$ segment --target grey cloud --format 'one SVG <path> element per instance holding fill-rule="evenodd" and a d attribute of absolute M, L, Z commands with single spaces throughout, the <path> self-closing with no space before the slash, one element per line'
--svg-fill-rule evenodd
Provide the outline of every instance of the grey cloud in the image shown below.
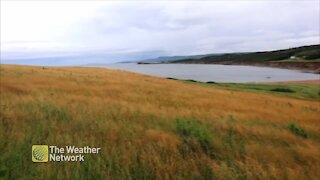
<path fill-rule="evenodd" d="M 319 43 L 320 32 L 319 5 L 318 1 L 225 1 L 179 2 L 133 2 L 122 2 L 108 3 L 100 8 L 96 16 L 81 21 L 67 37 L 64 41 L 79 45 L 84 48 L 77 50 L 84 52 L 107 52 L 110 59 L 102 59 L 106 62 L 122 60 L 130 60 L 134 58 L 139 58 L 143 59 L 168 55 L 186 55 L 212 53 L 270 50 Z M 116 52 L 116 49 L 125 49 L 125 51 Z"/>

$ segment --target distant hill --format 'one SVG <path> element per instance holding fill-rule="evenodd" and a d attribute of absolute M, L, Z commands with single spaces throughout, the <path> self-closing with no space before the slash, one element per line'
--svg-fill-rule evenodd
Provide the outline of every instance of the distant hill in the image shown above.
<path fill-rule="evenodd" d="M 300 47 L 281 50 L 246 53 L 228 53 L 219 55 L 209 56 L 204 57 L 196 59 L 192 58 L 176 60 L 170 62 L 177 63 L 198 63 L 202 64 L 221 63 L 226 63 L 224 64 L 233 63 L 254 63 L 265 62 L 285 60 L 311 60 L 320 59 L 320 45 L 313 45 L 307 46 Z"/>
<path fill-rule="evenodd" d="M 149 59 L 137 61 L 140 63 L 155 63 L 168 62 L 181 60 L 190 59 L 199 59 L 210 56 L 222 55 L 220 54 L 206 54 L 202 55 L 198 55 L 184 56 L 165 56 Z"/>
<path fill-rule="evenodd" d="M 194 64 L 213 64 L 236 65 L 245 65 L 266 66 L 283 68 L 290 69 L 296 69 L 303 70 L 316 73 L 320 73 L 320 45 L 311 45 L 309 46 L 305 46 L 287 49 L 272 51 L 253 52 L 241 53 L 232 53 L 209 55 L 204 57 L 198 58 L 189 58 L 170 61 L 164 62 L 162 63 L 171 63 Z"/>

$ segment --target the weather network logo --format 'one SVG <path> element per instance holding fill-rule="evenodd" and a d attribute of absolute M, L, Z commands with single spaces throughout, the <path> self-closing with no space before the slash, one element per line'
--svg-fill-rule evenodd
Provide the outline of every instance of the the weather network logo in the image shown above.
<path fill-rule="evenodd" d="M 32 148 L 32 161 L 35 162 L 48 162 L 48 158 L 49 150 L 48 145 L 33 145 Z"/>

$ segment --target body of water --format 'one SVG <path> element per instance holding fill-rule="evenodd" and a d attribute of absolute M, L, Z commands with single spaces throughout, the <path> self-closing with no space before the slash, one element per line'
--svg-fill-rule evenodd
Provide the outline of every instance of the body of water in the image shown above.
<path fill-rule="evenodd" d="M 315 80 L 320 78 L 319 74 L 306 73 L 298 70 L 289 70 L 276 68 L 262 67 L 247 66 L 231 65 L 218 65 L 196 64 L 146 64 L 124 63 L 117 64 L 113 64 L 105 66 L 108 68 L 123 70 L 144 74 L 160 77 L 169 78 L 167 77 L 186 80 L 193 80 L 205 82 L 209 81 L 220 82 L 235 82 L 239 83 L 248 82 L 268 82 L 285 81 L 308 80 Z"/>

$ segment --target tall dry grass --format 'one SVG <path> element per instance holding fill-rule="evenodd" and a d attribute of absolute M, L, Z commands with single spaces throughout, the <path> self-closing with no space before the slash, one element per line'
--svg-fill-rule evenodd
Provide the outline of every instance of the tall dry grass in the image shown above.
<path fill-rule="evenodd" d="M 1 65 L 0 70 L 0 109 L 0 178 L 9 179 L 25 178 L 64 179 L 74 178 L 79 179 L 251 179 L 317 179 L 320 175 L 320 128 L 319 124 L 320 110 L 320 102 L 221 89 L 217 87 L 206 87 L 126 72 L 106 69 L 71 67 L 66 68 Z M 97 156 L 89 155 L 84 163 L 72 163 L 68 162 L 40 164 L 31 163 L 31 148 L 32 144 L 66 145 L 102 147 L 102 152 Z M 290 131 L 290 126 L 293 122 L 309 136 L 302 137 Z"/>

